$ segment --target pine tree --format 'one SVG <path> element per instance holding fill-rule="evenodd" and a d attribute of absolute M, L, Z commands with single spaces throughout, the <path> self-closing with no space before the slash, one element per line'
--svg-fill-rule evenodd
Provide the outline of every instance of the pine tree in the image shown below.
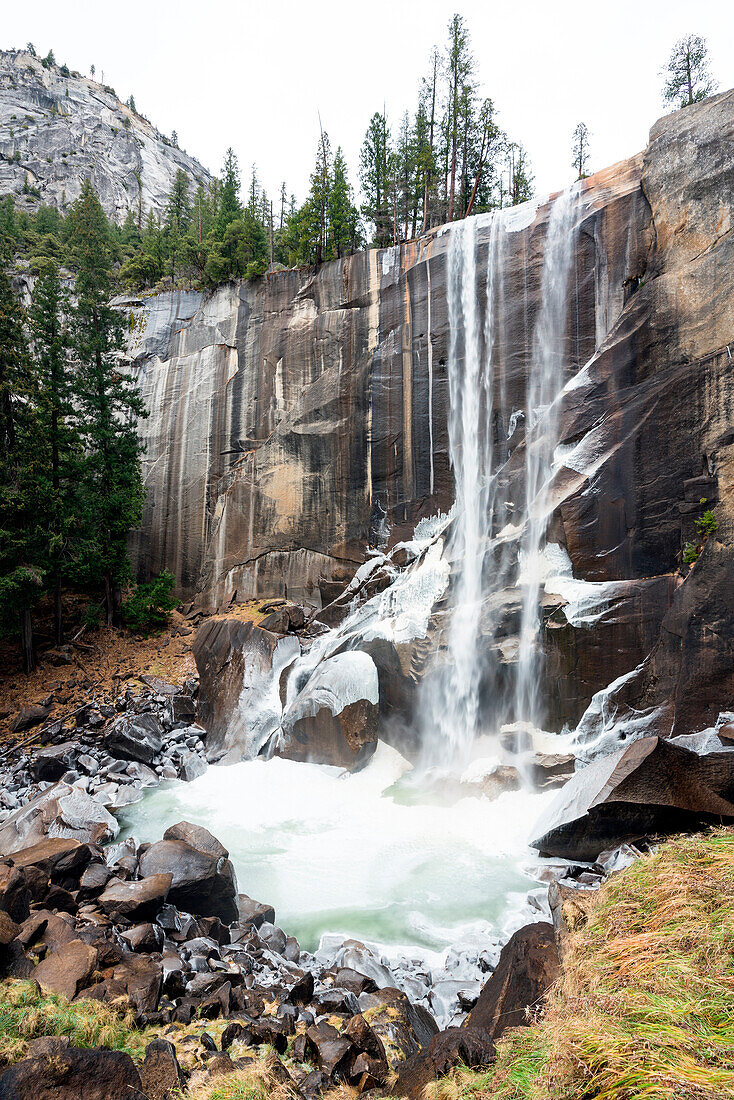
<path fill-rule="evenodd" d="M 64 326 L 64 315 L 69 309 L 68 297 L 62 289 L 57 268 L 50 264 L 36 283 L 29 317 L 36 370 L 36 398 L 38 413 L 39 446 L 43 454 L 39 472 L 38 495 L 43 500 L 45 544 L 43 548 L 44 563 L 53 596 L 55 641 L 59 645 L 63 639 L 62 604 L 62 582 L 69 571 L 75 548 L 76 527 L 80 510 L 79 485 L 83 462 L 82 446 L 73 406 L 73 376 L 68 356 L 69 338 Z"/>
<path fill-rule="evenodd" d="M 352 190 L 348 182 L 346 162 L 341 147 L 338 147 L 334 159 L 332 181 L 328 199 L 328 213 L 329 233 L 334 253 L 338 258 L 346 255 L 357 247 L 359 235 L 359 215 L 353 201 Z"/>
<path fill-rule="evenodd" d="M 679 107 L 684 107 L 701 100 L 712 94 L 716 87 L 716 82 L 712 79 L 708 67 L 708 49 L 705 39 L 695 35 L 687 35 L 676 42 L 664 72 L 666 79 L 662 93 L 664 102 Z"/>
<path fill-rule="evenodd" d="M 223 169 L 219 208 L 216 223 L 216 234 L 219 240 L 223 240 L 226 229 L 229 224 L 241 216 L 242 208 L 239 196 L 240 190 L 240 180 L 237 159 L 232 149 L 228 148 Z"/>
<path fill-rule="evenodd" d="M 23 312 L 4 269 L 0 266 L 0 615 L 5 623 L 19 628 L 24 667 L 29 673 L 35 666 L 33 638 L 32 609 L 42 593 L 43 575 L 38 565 L 37 539 L 39 514 L 33 488 L 35 479 L 33 470 L 39 439 L 34 415 L 33 380 L 25 333 Z"/>
<path fill-rule="evenodd" d="M 77 270 L 75 287 L 77 304 L 74 320 L 73 345 L 78 366 L 75 393 L 86 454 L 84 468 L 84 525 L 88 535 L 85 566 L 90 579 L 103 583 L 108 624 L 119 606 L 118 586 L 129 570 L 126 548 L 128 532 L 140 522 L 143 498 L 140 464 L 140 447 L 134 419 L 147 413 L 133 378 L 122 370 L 118 360 L 122 345 L 121 317 L 108 305 L 113 287 L 108 222 L 88 179 L 69 216 L 69 249 Z"/>
<path fill-rule="evenodd" d="M 176 173 L 170 194 L 166 206 L 164 220 L 164 229 L 165 243 L 170 265 L 171 277 L 175 284 L 177 265 L 184 253 L 184 239 L 189 227 L 191 216 L 189 196 L 189 178 L 183 169 L 178 169 Z"/>
<path fill-rule="evenodd" d="M 573 132 L 573 167 L 577 174 L 577 180 L 584 179 L 587 175 L 588 162 L 590 154 L 589 149 L 590 137 L 590 133 L 585 123 L 579 122 Z"/>
<path fill-rule="evenodd" d="M 379 248 L 389 245 L 393 236 L 390 203 L 390 167 L 389 160 L 390 136 L 385 115 L 377 112 L 370 121 L 363 144 L 360 157 L 360 179 L 366 200 L 362 210 L 365 216 L 374 225 L 374 242 Z"/>

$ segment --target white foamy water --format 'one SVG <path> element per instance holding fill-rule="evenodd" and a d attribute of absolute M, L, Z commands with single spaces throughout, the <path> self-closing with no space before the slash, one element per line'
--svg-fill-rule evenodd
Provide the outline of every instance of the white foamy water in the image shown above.
<path fill-rule="evenodd" d="M 408 945 L 431 954 L 478 936 L 500 936 L 525 906 L 527 893 L 538 884 L 521 867 L 532 858 L 527 843 L 532 826 L 549 799 L 549 793 L 507 792 L 494 801 L 471 796 L 451 805 L 403 803 L 383 793 L 399 780 L 407 764 L 392 750 L 381 744 L 370 765 L 353 775 L 336 768 L 277 759 L 258 759 L 229 766 L 214 766 L 193 783 L 176 783 L 151 791 L 127 818 L 138 841 L 155 841 L 171 823 L 184 819 L 204 825 L 229 848 L 240 890 L 275 907 L 277 923 L 298 939 L 304 949 L 314 950 L 324 933 L 376 941 L 387 950 Z"/>

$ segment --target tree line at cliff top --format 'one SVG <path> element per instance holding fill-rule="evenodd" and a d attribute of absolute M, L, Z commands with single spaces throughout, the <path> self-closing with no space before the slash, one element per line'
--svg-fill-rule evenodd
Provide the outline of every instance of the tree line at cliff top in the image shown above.
<path fill-rule="evenodd" d="M 121 226 L 110 224 L 109 236 L 118 287 L 136 290 L 174 283 L 213 287 L 232 279 L 258 277 L 274 266 L 319 266 L 323 261 L 344 256 L 368 245 L 383 247 L 409 240 L 434 227 L 469 215 L 520 203 L 533 196 L 533 176 L 525 149 L 500 128 L 493 99 L 480 96 L 477 68 L 466 23 L 458 13 L 449 20 L 446 46 L 432 50 L 427 72 L 419 86 L 415 113 L 405 112 L 397 125 L 391 125 L 384 110 L 371 117 L 362 146 L 358 170 L 363 204 L 357 207 L 342 147 L 333 148 L 328 133 L 321 127 L 307 199 L 299 206 L 283 182 L 276 200 L 265 194 L 254 167 L 244 196 L 238 164 L 232 149 L 227 152 L 221 176 L 195 189 L 188 174 L 179 168 L 163 211 L 143 210 L 141 197 Z M 42 206 L 32 215 L 6 206 L 3 217 L 17 254 L 29 259 L 33 271 L 49 257 L 64 264 L 66 231 L 62 214 Z M 707 69 L 707 48 L 703 40 L 692 34 L 676 43 L 665 71 L 664 101 L 681 107 L 710 93 L 714 86 Z M 577 180 L 588 175 L 591 131 L 580 121 L 572 135 L 571 159 Z M 33 198 L 33 188 L 26 184 L 25 192 Z"/>

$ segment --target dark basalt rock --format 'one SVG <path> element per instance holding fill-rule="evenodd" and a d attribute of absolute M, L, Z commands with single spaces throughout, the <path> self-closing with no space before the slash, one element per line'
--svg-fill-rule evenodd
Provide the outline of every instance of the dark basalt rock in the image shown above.
<path fill-rule="evenodd" d="M 99 906 L 115 920 L 123 919 L 134 920 L 143 920 L 156 915 L 168 897 L 174 876 L 169 872 L 150 874 L 137 881 L 124 882 L 112 880 L 99 897 Z"/>
<path fill-rule="evenodd" d="M 142 1089 L 148 1100 L 169 1100 L 183 1086 L 184 1078 L 178 1063 L 175 1046 L 166 1040 L 158 1039 L 150 1043 L 146 1048 L 145 1059 L 140 1069 Z"/>
<path fill-rule="evenodd" d="M 22 1060 L 0 1075 L 0 1100 L 78 1100 L 82 1097 L 89 1100 L 144 1100 L 141 1078 L 129 1054 L 104 1049 L 88 1050 L 70 1047 L 66 1050 L 55 1050 L 53 1054 L 40 1055 Z"/>
<path fill-rule="evenodd" d="M 63 994 L 71 1001 L 87 985 L 97 965 L 97 953 L 94 948 L 78 939 L 72 939 L 69 943 L 54 950 L 33 969 L 32 976 L 43 988 L 51 992 Z"/>
<path fill-rule="evenodd" d="M 130 719 L 121 719 L 105 737 L 105 746 L 114 757 L 150 764 L 163 747 L 163 728 L 157 716 L 153 714 L 142 714 Z"/>
<path fill-rule="evenodd" d="M 480 1029 L 491 1040 L 495 1041 L 509 1028 L 529 1024 L 533 1013 L 538 1012 L 542 1007 L 543 998 L 560 973 L 560 961 L 556 944 L 553 925 L 546 923 L 534 923 L 526 926 L 516 932 L 502 950 L 497 967 L 483 987 L 477 1002 L 462 1025 L 466 1029 Z"/>
<path fill-rule="evenodd" d="M 699 755 L 663 739 L 652 737 L 641 739 L 615 753 L 597 759 L 578 772 L 560 792 L 536 826 L 537 839 L 531 844 L 543 854 L 583 861 L 593 860 L 606 848 L 655 834 L 684 831 L 704 823 L 734 820 L 734 751 L 728 750 Z"/>
<path fill-rule="evenodd" d="M 226 857 L 227 852 L 205 830 L 201 830 L 209 839 L 203 842 L 207 850 L 202 850 L 183 840 L 167 839 L 154 843 L 144 851 L 140 859 L 140 873 L 146 876 L 169 872 L 172 877 L 169 898 L 171 903 L 190 913 L 206 916 L 217 916 L 226 923 L 236 921 L 238 917 L 236 880 L 232 864 Z M 187 834 L 194 840 L 196 828 L 183 823 L 187 829 Z M 225 854 L 221 856 L 212 855 L 213 844 Z"/>
<path fill-rule="evenodd" d="M 408 1059 L 400 1069 L 397 1080 L 390 1091 L 390 1095 L 406 1097 L 410 1100 L 422 1100 L 425 1087 L 438 1077 L 445 1076 L 455 1066 L 461 1064 L 473 1069 L 481 1069 L 491 1064 L 495 1056 L 495 1044 L 489 1032 L 482 1027 L 471 1026 L 459 1028 L 454 1027 L 438 1033 L 431 1040 L 427 1049 L 419 1052 Z"/>
<path fill-rule="evenodd" d="M 346 1076 L 348 1071 L 349 1065 L 354 1053 L 354 1046 L 350 1039 L 344 1036 L 325 1019 L 311 1026 L 306 1031 L 307 1044 L 312 1060 L 325 1075 L 330 1078 Z"/>
<path fill-rule="evenodd" d="M 30 765 L 31 774 L 36 781 L 47 781 L 54 782 L 60 779 L 69 770 L 75 767 L 78 758 L 82 751 L 82 746 L 77 742 L 71 741 L 55 746 L 47 746 L 37 751 L 34 755 Z"/>

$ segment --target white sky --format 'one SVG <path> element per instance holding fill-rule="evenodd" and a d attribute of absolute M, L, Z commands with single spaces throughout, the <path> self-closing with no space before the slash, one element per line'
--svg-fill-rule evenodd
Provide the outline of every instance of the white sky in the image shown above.
<path fill-rule="evenodd" d="M 334 148 L 343 145 L 356 187 L 359 150 L 369 118 L 385 104 L 395 130 L 404 108 L 414 110 L 420 77 L 427 71 L 431 46 L 445 43 L 447 21 L 455 10 L 466 16 L 484 94 L 493 96 L 502 126 L 528 149 L 539 193 L 557 189 L 571 180 L 571 132 L 581 119 L 592 131 L 592 171 L 643 149 L 650 126 L 662 112 L 660 72 L 677 37 L 692 32 L 708 38 L 712 70 L 721 90 L 734 86 L 734 3 L 728 0 L 616 0 L 613 5 L 565 0 L 365 0 L 357 5 L 344 0 L 207 0 L 125 0 L 124 5 L 95 0 L 34 0 L 29 6 L 0 0 L 0 48 L 23 47 L 30 39 L 41 56 L 52 47 L 57 60 L 88 75 L 91 63 L 123 100 L 133 93 L 138 109 L 165 133 L 177 130 L 180 145 L 217 173 L 228 145 L 235 147 L 245 186 L 254 160 L 262 181 L 275 200 L 282 179 L 302 199 L 314 159 L 319 111 Z"/>

